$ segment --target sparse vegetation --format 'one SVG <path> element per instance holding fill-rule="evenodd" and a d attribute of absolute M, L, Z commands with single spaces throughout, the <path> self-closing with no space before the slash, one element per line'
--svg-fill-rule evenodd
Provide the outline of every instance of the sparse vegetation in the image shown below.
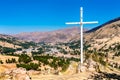
<path fill-rule="evenodd" d="M 19 57 L 18 61 L 20 62 L 18 63 L 28 63 L 32 61 L 31 58 L 32 57 L 30 57 L 26 54 L 21 54 Z"/>
<path fill-rule="evenodd" d="M 120 56 L 120 52 L 116 52 L 114 56 L 118 56 L 119 57 Z"/>
<path fill-rule="evenodd" d="M 62 58 L 50 56 L 48 55 L 44 56 L 46 55 L 41 56 L 43 55 L 39 56 L 33 56 L 33 59 L 39 61 L 38 65 L 37 63 L 32 63 L 30 57 L 24 54 L 24 56 L 22 53 L 21 57 L 20 55 L 18 61 L 21 63 L 17 64 L 17 67 L 22 67 L 27 69 L 28 70 L 32 70 L 30 69 L 37 70 L 38 70 L 39 67 L 42 62 L 44 65 L 48 65 L 56 70 L 57 69 L 60 67 L 62 68 L 62 71 L 65 71 L 69 66 L 71 60 L 72 60 L 76 61 L 77 60 L 73 58 L 69 59 Z"/>
<path fill-rule="evenodd" d="M 93 76 L 93 80 L 120 80 L 120 75 L 118 75 L 114 73 L 100 72 L 102 73 L 96 74 Z"/>
<path fill-rule="evenodd" d="M 32 47 L 36 46 L 36 43 L 32 42 L 23 42 L 25 43 L 20 43 L 17 45 L 24 47 L 22 48 L 27 49 L 31 47 L 32 45 Z"/>
<path fill-rule="evenodd" d="M 15 50 L 20 51 L 22 50 L 22 48 L 18 48 Z"/>
<path fill-rule="evenodd" d="M 0 41 L 4 42 L 13 43 L 12 38 L 5 38 L 7 39 L 3 38 L 0 38 Z"/>
<path fill-rule="evenodd" d="M 38 70 L 38 69 L 40 65 L 36 63 L 31 63 L 27 64 L 21 63 L 23 64 L 17 64 L 17 67 L 22 67 L 26 69 L 27 70 Z"/>
<path fill-rule="evenodd" d="M 68 52 L 64 49 L 60 49 L 60 52 L 64 54 L 68 54 Z"/>
<path fill-rule="evenodd" d="M 5 47 L 2 48 L 2 53 L 5 54 L 14 53 L 15 51 L 16 50 L 11 48 Z"/>
<path fill-rule="evenodd" d="M 13 59 L 8 59 L 7 58 L 6 63 L 16 63 L 17 62 L 15 58 L 11 58 Z"/>
<path fill-rule="evenodd" d="M 61 67 L 62 69 L 62 71 L 64 71 L 69 67 L 70 61 L 81 61 L 79 59 L 71 58 L 67 58 L 69 59 L 65 58 L 55 57 L 47 55 L 45 56 L 34 56 L 33 58 L 34 60 L 38 60 L 40 63 L 44 63 L 44 65 L 48 65 L 54 68 L 54 69 L 58 69 L 56 68 Z"/>
<path fill-rule="evenodd" d="M 32 57 L 30 57 L 26 54 L 21 54 L 19 57 L 18 62 L 19 60 L 19 64 L 16 64 L 17 67 L 22 67 L 27 69 L 28 70 L 38 70 L 38 66 L 39 68 L 40 64 L 30 62 L 32 61 L 31 58 Z"/>

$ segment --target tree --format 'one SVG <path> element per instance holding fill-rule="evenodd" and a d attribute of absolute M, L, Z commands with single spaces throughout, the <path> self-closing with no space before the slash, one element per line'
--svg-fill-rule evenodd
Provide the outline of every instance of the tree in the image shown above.
<path fill-rule="evenodd" d="M 3 62 L 4 61 L 0 60 L 0 64 L 3 64 Z"/>
<path fill-rule="evenodd" d="M 4 47 L 2 49 L 2 53 L 14 53 L 15 51 L 15 49 Z"/>
<path fill-rule="evenodd" d="M 11 58 L 13 59 L 8 59 L 7 58 L 6 63 L 16 63 L 17 62 L 15 58 Z"/>
<path fill-rule="evenodd" d="M 17 51 L 21 51 L 23 49 L 21 48 L 17 48 Z"/>
<path fill-rule="evenodd" d="M 38 70 L 38 69 L 40 65 L 35 63 L 31 63 L 27 64 L 21 63 L 23 64 L 16 64 L 17 67 L 22 67 L 27 69 L 25 70 Z"/>
<path fill-rule="evenodd" d="M 21 54 L 19 57 L 18 61 L 21 63 L 21 62 L 26 63 L 28 63 L 32 61 L 31 58 L 32 57 L 30 57 L 26 54 Z"/>
<path fill-rule="evenodd" d="M 44 52 L 43 48 L 39 48 L 38 51 L 39 54 L 45 53 Z"/>

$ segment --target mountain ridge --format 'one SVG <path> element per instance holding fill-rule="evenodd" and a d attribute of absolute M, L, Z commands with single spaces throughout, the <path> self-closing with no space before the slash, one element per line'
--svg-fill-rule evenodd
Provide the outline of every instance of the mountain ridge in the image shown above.
<path fill-rule="evenodd" d="M 91 30 L 87 32 L 86 33 L 84 36 L 85 37 L 85 41 L 88 41 L 92 46 L 93 47 L 98 49 L 103 48 L 105 49 L 110 47 L 112 44 L 116 43 L 120 43 L 119 39 L 120 41 L 120 18 L 115 18 L 117 19 L 114 19 L 110 21 L 108 21 L 108 22 L 103 25 L 105 26 L 99 26 L 99 28 L 96 28 L 92 30 L 94 31 Z"/>
<path fill-rule="evenodd" d="M 120 17 L 116 17 L 118 18 L 115 18 L 107 22 L 102 24 L 102 25 L 96 27 L 90 30 L 86 31 L 86 33 L 89 33 L 97 30 L 98 29 L 99 29 L 104 26 L 113 22 L 119 21 L 120 19 Z"/>
<path fill-rule="evenodd" d="M 80 33 L 79 30 L 80 32 L 79 27 L 73 27 L 71 28 L 67 28 L 54 31 L 42 32 L 36 32 L 22 33 L 14 35 L 13 36 L 23 40 L 25 40 L 37 42 L 54 42 L 52 41 L 57 42 L 67 42 L 75 38 L 77 39 L 79 37 L 78 34 Z"/>
<path fill-rule="evenodd" d="M 67 42 L 77 40 L 81 39 L 80 38 L 80 34 L 79 36 L 80 30 L 80 28 L 78 27 L 70 27 L 72 28 L 67 28 L 54 31 L 42 32 L 34 32 L 22 33 L 14 35 L 13 36 L 23 40 L 38 42 L 48 42 L 52 43 L 61 42 Z M 88 42 L 94 38 L 94 40 L 100 38 L 111 38 L 111 36 L 115 35 L 119 35 L 119 30 L 120 32 L 119 28 L 120 24 L 120 17 L 116 17 L 118 18 L 115 18 L 105 23 L 90 30 L 86 30 L 85 28 L 84 32 L 85 31 L 84 33 L 85 41 L 89 41 Z"/>

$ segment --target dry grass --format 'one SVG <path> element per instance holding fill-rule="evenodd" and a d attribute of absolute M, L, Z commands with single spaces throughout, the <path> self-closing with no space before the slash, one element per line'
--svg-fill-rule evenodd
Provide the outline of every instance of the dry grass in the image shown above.
<path fill-rule="evenodd" d="M 18 57 L 12 56 L 10 56 L 6 55 L 8 56 L 4 55 L 0 55 L 0 60 L 1 60 L 5 63 L 6 60 L 9 59 L 16 58 L 14 59 L 18 60 Z"/>
<path fill-rule="evenodd" d="M 16 68 L 16 64 L 7 64 L 4 62 L 8 59 L 16 58 L 14 59 L 18 60 L 18 57 L 10 56 L 0 55 L 0 61 L 1 59 L 4 63 L 5 64 L 0 64 L 0 73 L 10 69 Z"/>
<path fill-rule="evenodd" d="M 69 75 L 36 75 L 32 76 L 32 80 L 83 80 L 88 78 L 91 74 L 91 72 L 86 72 L 77 74 Z"/>
<path fill-rule="evenodd" d="M 9 47 L 10 48 L 14 48 L 14 45 L 9 43 L 0 41 L 0 46 Z M 22 48 L 19 46 L 15 45 L 16 48 Z"/>

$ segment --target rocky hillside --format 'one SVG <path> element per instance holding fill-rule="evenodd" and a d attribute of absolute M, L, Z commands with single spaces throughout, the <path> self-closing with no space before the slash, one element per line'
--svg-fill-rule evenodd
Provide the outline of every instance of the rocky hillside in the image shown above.
<path fill-rule="evenodd" d="M 29 48 L 30 46 L 34 46 L 37 45 L 33 42 L 29 42 L 22 40 L 19 39 L 15 37 L 8 35 L 6 35 L 0 34 L 0 52 L 4 49 L 18 49 L 22 48 L 20 49 Z"/>
<path fill-rule="evenodd" d="M 109 48 L 112 44 L 117 43 L 119 43 L 120 41 L 120 18 L 115 18 L 117 19 L 114 19 L 110 21 L 109 21 L 106 23 L 91 30 L 86 32 L 85 36 L 84 36 L 86 41 L 87 41 L 95 48 L 99 49 L 103 47 L 105 48 Z"/>
<path fill-rule="evenodd" d="M 23 41 L 18 40 L 18 39 L 13 37 L 9 35 L 6 35 L 0 34 L 0 46 L 3 47 L 16 48 L 14 47 L 19 48 L 21 48 L 21 46 L 17 45 L 18 42 L 18 44 Z"/>
<path fill-rule="evenodd" d="M 91 50 L 86 53 L 88 53 L 92 51 L 99 54 L 100 52 L 100 55 L 103 53 L 107 59 L 105 60 L 108 61 L 109 65 L 115 68 L 116 68 L 120 69 L 120 61 L 119 63 L 120 59 L 120 18 L 115 18 L 117 19 L 114 19 L 110 21 L 109 21 L 106 23 L 91 30 L 87 32 L 86 33 L 84 36 L 86 43 L 87 44 L 89 44 L 89 46 L 88 50 Z M 103 58 L 103 55 L 102 56 Z M 116 66 L 113 66 L 114 65 Z"/>

